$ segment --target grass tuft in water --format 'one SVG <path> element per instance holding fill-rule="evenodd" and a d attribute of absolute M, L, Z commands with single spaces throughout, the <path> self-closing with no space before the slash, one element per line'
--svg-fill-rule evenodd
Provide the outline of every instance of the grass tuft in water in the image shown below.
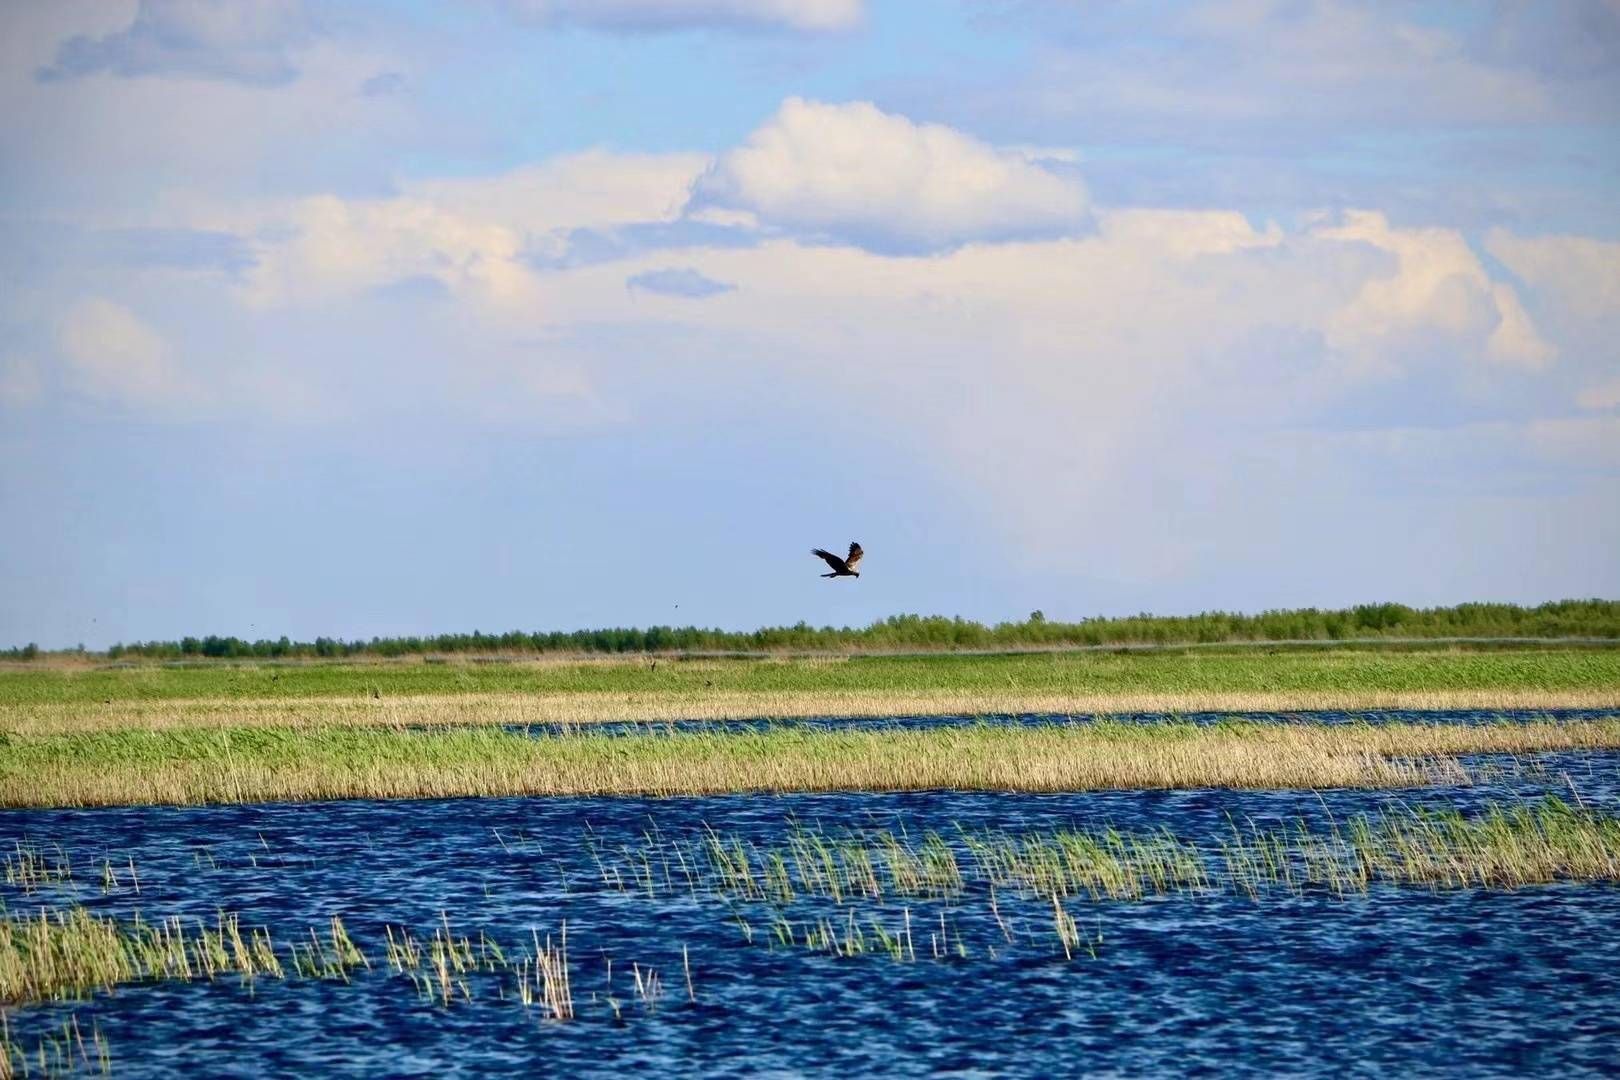
<path fill-rule="evenodd" d="M 93 1022 L 87 1039 L 75 1013 L 63 1021 L 58 1029 L 39 1035 L 32 1053 L 13 1041 L 8 1018 L 4 1010 L 0 1010 L 0 1080 L 28 1079 L 37 1076 L 44 1080 L 90 1073 L 111 1074 L 110 1048 L 98 1025 Z"/>

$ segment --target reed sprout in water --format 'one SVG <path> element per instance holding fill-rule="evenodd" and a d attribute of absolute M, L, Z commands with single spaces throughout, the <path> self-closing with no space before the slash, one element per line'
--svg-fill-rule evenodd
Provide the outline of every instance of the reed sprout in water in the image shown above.
<path fill-rule="evenodd" d="M 29 1080 L 36 1076 L 44 1080 L 90 1073 L 110 1075 L 112 1066 L 109 1046 L 98 1025 L 93 1022 L 87 1037 L 75 1014 L 62 1021 L 59 1027 L 36 1038 L 33 1052 L 13 1040 L 8 1015 L 0 1008 L 0 1080 Z"/>
<path fill-rule="evenodd" d="M 292 947 L 293 966 L 300 976 L 327 979 L 337 979 L 348 983 L 351 969 L 362 967 L 371 970 L 370 961 L 353 941 L 339 916 L 333 915 L 330 920 L 325 940 L 311 927 L 308 942 L 295 942 Z"/>
<path fill-rule="evenodd" d="M 32 843 L 16 840 L 13 844 L 13 853 L 4 857 L 5 879 L 7 884 L 21 889 L 28 894 L 43 886 L 68 884 L 73 881 L 71 859 L 59 844 L 52 844 L 49 853 Z"/>
<path fill-rule="evenodd" d="M 1029 834 L 962 830 L 953 840 L 929 830 L 916 839 L 887 830 L 793 829 L 775 846 L 706 829 L 695 841 L 647 834 L 640 846 L 625 845 L 615 854 L 592 848 L 601 883 L 618 891 L 717 893 L 734 900 L 788 905 L 803 897 L 845 902 L 895 898 L 948 900 L 963 897 L 972 885 L 1060 899 L 1125 900 L 1182 892 L 1328 889 L 1341 894 L 1379 883 L 1507 887 L 1562 880 L 1620 880 L 1620 819 L 1550 798 L 1533 802 L 1488 806 L 1478 815 L 1420 809 L 1396 809 L 1315 830 L 1302 821 L 1283 828 L 1232 822 L 1227 837 L 1199 843 L 1166 829 L 1064 828 Z M 679 868 L 662 876 L 644 869 L 654 865 Z"/>
<path fill-rule="evenodd" d="M 1620 881 L 1620 818 L 1551 799 L 1488 807 L 1478 814 L 1400 808 L 1315 828 L 1302 821 L 1274 827 L 1233 820 L 1226 835 L 1195 841 L 1162 829 L 1064 828 L 1028 834 L 963 830 L 951 840 L 933 831 L 916 838 L 886 830 L 793 829 L 774 846 L 706 830 L 694 841 L 648 834 L 641 847 L 624 846 L 616 857 L 636 867 L 671 863 L 684 871 L 660 885 L 654 875 L 633 886 L 619 864 L 597 852 L 598 873 L 604 886 L 716 895 L 730 904 L 768 904 L 769 942 L 850 956 L 883 951 L 900 960 L 915 957 L 909 906 L 897 927 L 856 907 L 917 900 L 955 906 L 981 897 L 1008 944 L 1015 936 L 1001 906 L 1008 897 L 1044 903 L 1065 955 L 1094 954 L 1097 941 L 1082 934 L 1069 908 L 1074 901 L 1119 902 L 1176 894 L 1301 895 L 1314 890 L 1341 896 L 1366 892 L 1375 885 L 1506 888 L 1556 881 Z M 935 957 L 966 952 L 943 925 L 929 932 L 928 953 Z M 843 913 L 797 917 L 789 910 L 805 902 L 831 903 Z M 729 912 L 750 943 L 757 935 L 744 911 Z"/>
<path fill-rule="evenodd" d="M 405 928 L 391 926 L 385 926 L 387 964 L 396 972 L 408 975 L 425 998 L 437 997 L 443 1005 L 449 1006 L 458 992 L 464 1000 L 471 1000 L 472 992 L 466 977 L 472 973 L 502 971 L 510 966 L 502 949 L 480 930 L 476 947 L 466 936 L 457 937 L 452 930 L 447 912 L 441 912 L 441 921 L 434 929 L 432 940 L 425 946 Z"/>

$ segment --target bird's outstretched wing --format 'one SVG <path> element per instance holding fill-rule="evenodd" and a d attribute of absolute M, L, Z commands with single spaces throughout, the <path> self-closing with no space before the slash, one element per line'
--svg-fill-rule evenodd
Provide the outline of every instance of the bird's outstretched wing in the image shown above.
<path fill-rule="evenodd" d="M 852 569 L 856 566 L 863 556 L 863 550 L 858 542 L 851 542 L 849 548 L 848 554 L 845 560 L 846 567 Z"/>
<path fill-rule="evenodd" d="M 849 569 L 846 561 L 826 550 L 817 548 L 811 552 L 825 561 L 836 572 L 845 572 Z"/>

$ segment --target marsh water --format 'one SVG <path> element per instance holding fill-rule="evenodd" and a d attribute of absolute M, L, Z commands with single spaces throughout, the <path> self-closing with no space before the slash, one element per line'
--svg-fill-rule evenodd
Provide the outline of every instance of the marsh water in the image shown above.
<path fill-rule="evenodd" d="M 994 912 L 971 875 L 960 896 L 770 900 L 714 894 L 669 863 L 713 835 L 769 847 L 796 831 L 938 835 L 950 846 L 976 832 L 1034 833 L 1068 827 L 1171 832 L 1208 848 L 1249 827 L 1321 828 L 1393 808 L 1479 808 L 1546 796 L 1620 813 L 1620 754 L 1582 752 L 1468 760 L 1480 777 L 1470 786 L 1399 791 L 1255 792 L 1204 790 L 1039 795 L 943 792 L 679 798 L 484 799 L 0 812 L 0 843 L 26 842 L 72 858 L 73 880 L 1 890 L 9 914 L 75 903 L 101 913 L 213 920 L 223 909 L 289 943 L 338 915 L 373 965 L 335 977 L 128 984 L 85 1001 L 10 1010 L 11 1038 L 25 1046 L 71 1013 L 106 1036 L 116 1076 L 443 1076 L 533 1073 L 560 1075 L 1016 1075 L 1203 1073 L 1549 1075 L 1612 1074 L 1620 1059 L 1620 887 L 1559 883 L 1511 890 L 1374 885 L 1367 892 L 1194 890 L 1130 900 L 1072 898 L 1068 908 L 1083 941 L 1065 956 L 1048 903 L 1006 895 Z M 510 971 L 469 973 L 449 1004 L 383 963 L 384 926 L 409 927 L 424 939 L 446 920 L 457 935 L 485 935 L 513 955 L 566 924 L 575 1019 L 560 1022 L 518 1001 Z M 912 950 L 846 956 L 784 940 L 772 927 L 825 916 L 908 932 Z M 121 876 L 104 888 L 100 868 L 110 863 Z"/>
<path fill-rule="evenodd" d="M 539 723 L 507 726 L 505 730 L 539 736 L 584 732 L 609 735 L 630 735 L 663 732 L 749 733 L 784 728 L 869 731 L 932 730 L 986 725 L 1024 727 L 1083 726 L 1103 721 L 1143 725 L 1187 723 L 1203 727 L 1238 722 L 1332 726 L 1406 724 L 1432 724 L 1474 726 L 1500 723 L 1559 722 L 1595 719 L 1614 715 L 1614 710 L 1559 708 L 1536 710 L 1399 710 L 1280 712 L 1120 712 L 1102 716 L 1091 714 L 1062 714 L 910 715 L 875 717 L 824 717 L 761 719 L 584 722 L 571 724 Z"/>

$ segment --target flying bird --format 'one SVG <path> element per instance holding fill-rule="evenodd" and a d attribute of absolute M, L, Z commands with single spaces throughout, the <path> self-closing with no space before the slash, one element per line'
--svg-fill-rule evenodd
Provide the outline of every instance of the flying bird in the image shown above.
<path fill-rule="evenodd" d="M 844 559 L 821 548 L 812 549 L 812 554 L 822 559 L 832 568 L 832 572 L 820 576 L 830 578 L 849 576 L 859 578 L 859 574 L 855 568 L 863 556 L 863 551 L 858 542 L 850 542 L 848 555 Z"/>

